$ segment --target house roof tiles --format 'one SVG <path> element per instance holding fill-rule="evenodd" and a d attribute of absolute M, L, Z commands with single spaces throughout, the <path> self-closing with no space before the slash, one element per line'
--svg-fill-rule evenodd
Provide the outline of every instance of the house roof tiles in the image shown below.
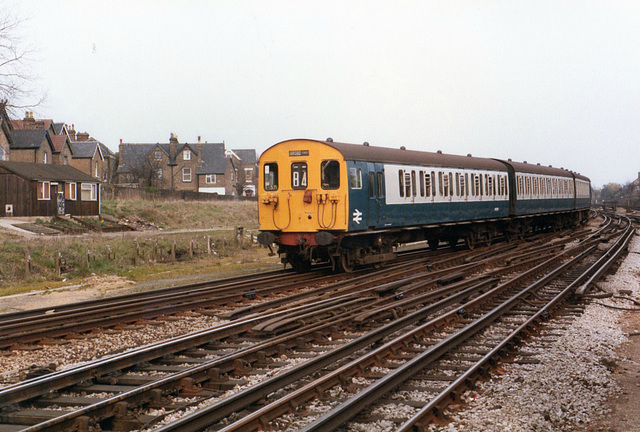
<path fill-rule="evenodd" d="M 90 140 L 88 141 L 72 141 L 71 146 L 73 150 L 74 158 L 83 159 L 83 158 L 87 159 L 92 158 L 97 150 L 100 154 L 102 152 L 99 148 L 99 142 L 95 140 Z"/>
<path fill-rule="evenodd" d="M 32 129 L 16 130 L 14 129 L 11 133 L 12 142 L 11 149 L 36 149 L 41 148 L 43 142 L 48 139 L 47 131 L 43 129 Z"/>
<path fill-rule="evenodd" d="M 19 176 L 29 180 L 48 181 L 66 181 L 87 182 L 96 183 L 98 180 L 69 165 L 46 164 L 9 161 L 0 161 L 0 168 L 4 169 Z"/>

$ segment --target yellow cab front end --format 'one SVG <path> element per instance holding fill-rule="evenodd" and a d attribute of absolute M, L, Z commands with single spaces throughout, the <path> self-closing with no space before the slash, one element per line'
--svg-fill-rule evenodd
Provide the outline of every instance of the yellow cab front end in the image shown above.
<path fill-rule="evenodd" d="M 317 247 L 327 246 L 334 242 L 336 233 L 347 231 L 348 224 L 348 207 L 347 168 L 343 155 L 336 149 L 321 141 L 299 139 L 281 142 L 267 149 L 261 156 L 259 162 L 259 172 L 258 205 L 260 233 L 259 240 L 264 245 L 275 243 L 280 246 L 280 253 L 288 253 L 290 263 L 292 258 L 306 260 L 319 258 L 312 256 Z"/>

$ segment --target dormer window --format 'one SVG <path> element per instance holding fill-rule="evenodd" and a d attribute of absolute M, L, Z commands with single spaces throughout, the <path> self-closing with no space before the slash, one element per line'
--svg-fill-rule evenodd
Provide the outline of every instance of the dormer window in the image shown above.
<path fill-rule="evenodd" d="M 162 158 L 162 152 L 160 150 L 156 150 L 154 153 L 154 156 L 155 160 L 161 160 Z"/>
<path fill-rule="evenodd" d="M 191 160 L 191 151 L 189 150 L 184 150 L 183 155 L 183 160 L 185 160 L 186 161 Z"/>

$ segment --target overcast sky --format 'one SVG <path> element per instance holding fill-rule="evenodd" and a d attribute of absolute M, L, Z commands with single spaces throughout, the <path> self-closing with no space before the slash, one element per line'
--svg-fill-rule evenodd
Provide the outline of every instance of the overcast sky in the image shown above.
<path fill-rule="evenodd" d="M 23 42 L 33 48 L 33 71 L 48 96 L 45 104 L 35 109 L 36 116 L 75 125 L 116 151 L 120 138 L 127 142 L 167 142 L 174 131 L 181 142 L 195 142 L 198 136 L 209 142 L 225 142 L 228 148 L 255 148 L 260 152 L 278 141 L 303 137 L 393 147 L 500 158 L 565 167 L 589 176 L 596 187 L 609 182 L 625 183 L 636 178 L 640 169 L 640 2 L 634 1 L 390 1 L 157 1 L 64 1 L 6 0 L 4 8 L 27 20 L 22 26 Z"/>

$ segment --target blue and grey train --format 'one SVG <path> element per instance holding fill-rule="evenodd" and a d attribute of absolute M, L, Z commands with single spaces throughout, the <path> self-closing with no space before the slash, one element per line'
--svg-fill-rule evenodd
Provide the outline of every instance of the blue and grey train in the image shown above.
<path fill-rule="evenodd" d="M 267 149 L 260 157 L 259 193 L 258 200 L 260 230 L 259 241 L 266 245 L 277 244 L 284 263 L 290 263 L 297 271 L 304 271 L 315 261 L 331 261 L 338 270 L 349 271 L 358 265 L 379 263 L 395 258 L 395 247 L 402 243 L 425 241 L 434 249 L 443 241 L 455 246 L 462 239 L 470 249 L 479 244 L 489 244 L 494 237 L 518 238 L 529 232 L 546 229 L 559 229 L 576 226 L 586 221 L 591 201 L 590 179 L 566 169 L 503 160 L 407 150 L 403 147 L 396 149 L 334 142 L 330 138 L 325 141 L 298 139 L 281 142 Z"/>

